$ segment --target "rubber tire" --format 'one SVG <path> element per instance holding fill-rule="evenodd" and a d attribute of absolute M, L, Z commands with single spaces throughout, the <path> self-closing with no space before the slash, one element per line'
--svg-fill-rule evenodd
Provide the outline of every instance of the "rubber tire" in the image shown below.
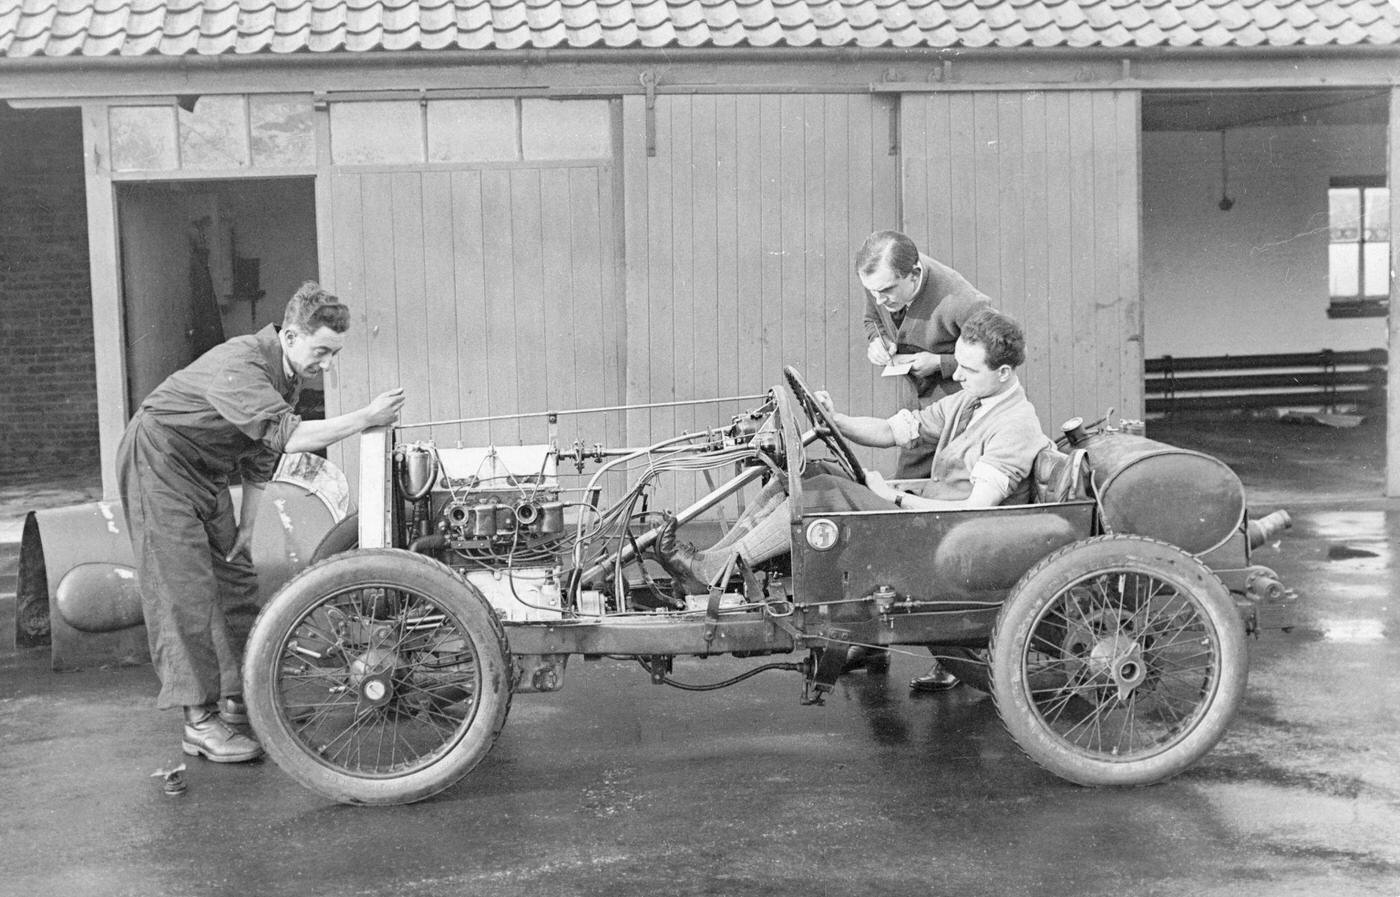
<path fill-rule="evenodd" d="M 248 638 L 244 669 L 244 692 L 251 724 L 267 752 L 282 770 L 306 787 L 341 803 L 364 805 L 394 805 L 412 803 L 441 792 L 465 777 L 492 749 L 506 720 L 512 696 L 511 658 L 505 632 L 495 612 L 478 590 L 452 569 L 428 557 L 399 549 L 364 549 L 342 553 L 306 569 L 281 589 L 261 611 Z M 276 676 L 281 650 L 293 627 L 323 599 L 349 589 L 373 585 L 397 587 L 429 596 L 456 616 L 476 655 L 481 681 L 474 717 L 457 741 L 441 758 L 424 768 L 393 777 L 370 778 L 339 771 L 323 763 L 295 737 L 277 706 Z"/>
<path fill-rule="evenodd" d="M 335 555 L 358 547 L 358 512 L 348 515 L 332 527 L 320 541 L 313 552 L 310 562 L 312 565 Z"/>
<path fill-rule="evenodd" d="M 1037 764 L 1060 777 L 1084 786 L 1137 786 L 1159 783 L 1185 770 L 1210 751 L 1228 729 L 1243 699 L 1248 678 L 1248 649 L 1243 620 L 1229 594 L 1217 576 L 1198 559 L 1166 543 L 1135 536 L 1113 535 L 1096 537 L 1069 545 L 1046 557 L 1023 576 L 1004 603 L 994 627 L 990 647 L 993 697 L 1003 723 L 1019 747 Z M 1147 574 L 1168 582 L 1191 596 L 1213 633 L 1218 647 L 1218 661 L 1212 690 L 1189 733 L 1164 749 L 1137 759 L 1114 759 L 1112 754 L 1091 752 L 1069 743 L 1045 724 L 1029 699 L 1023 648 L 1044 608 L 1072 584 L 1091 576 L 1119 570 Z"/>

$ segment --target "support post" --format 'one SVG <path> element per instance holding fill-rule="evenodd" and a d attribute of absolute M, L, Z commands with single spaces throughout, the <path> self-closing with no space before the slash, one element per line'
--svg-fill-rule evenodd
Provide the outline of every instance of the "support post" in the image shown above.
<path fill-rule="evenodd" d="M 1400 497 L 1400 280 L 1396 279 L 1400 267 L 1400 84 L 1391 86 L 1387 128 L 1387 182 L 1389 194 L 1390 285 L 1389 290 L 1387 383 L 1386 402 L 1386 497 Z"/>

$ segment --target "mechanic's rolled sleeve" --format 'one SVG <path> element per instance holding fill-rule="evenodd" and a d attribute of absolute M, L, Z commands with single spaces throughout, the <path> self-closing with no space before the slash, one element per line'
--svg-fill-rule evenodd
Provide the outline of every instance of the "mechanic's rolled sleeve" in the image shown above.
<path fill-rule="evenodd" d="M 251 376 L 246 366 L 228 365 L 211 379 L 206 398 L 216 412 L 250 439 L 261 444 L 261 450 L 242 459 L 239 465 L 243 477 L 251 483 L 266 482 L 271 479 L 279 459 L 292 435 L 302 421 L 291 406 L 263 377 Z"/>

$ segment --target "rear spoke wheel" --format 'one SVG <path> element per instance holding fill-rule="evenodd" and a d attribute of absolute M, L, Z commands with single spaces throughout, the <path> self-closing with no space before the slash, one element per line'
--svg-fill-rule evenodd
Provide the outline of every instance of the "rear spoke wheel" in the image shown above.
<path fill-rule="evenodd" d="M 1004 606 L 993 636 L 993 692 L 1009 731 L 1030 757 L 1060 776 L 1085 784 L 1144 784 L 1172 776 L 1205 754 L 1221 736 L 1241 701 L 1248 667 L 1242 622 L 1221 582 L 1196 559 L 1168 545 L 1134 537 L 1114 536 L 1088 540 L 1062 549 L 1027 572 Z"/>

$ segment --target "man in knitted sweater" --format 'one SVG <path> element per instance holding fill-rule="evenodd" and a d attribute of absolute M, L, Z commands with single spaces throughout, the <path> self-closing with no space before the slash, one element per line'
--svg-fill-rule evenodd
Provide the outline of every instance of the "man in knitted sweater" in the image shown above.
<path fill-rule="evenodd" d="M 975 314 L 992 306 L 990 300 L 956 271 L 920 252 L 909 237 L 897 231 L 881 231 L 871 234 L 855 254 L 856 272 L 866 292 L 863 326 L 868 361 L 880 367 L 896 362 L 911 365 L 905 376 L 914 392 L 909 408 L 923 408 L 959 390 L 953 351 L 965 322 Z M 935 447 L 921 439 L 901 446 L 895 474 L 896 478 L 928 478 Z"/>
<path fill-rule="evenodd" d="M 964 388 L 917 412 L 903 408 L 891 418 L 853 417 L 836 412 L 826 392 L 815 394 L 843 436 L 859 444 L 877 447 L 906 445 L 921 438 L 937 447 L 930 476 L 916 493 L 895 491 L 877 472 L 866 471 L 867 487 L 845 477 L 811 469 L 804 475 L 803 497 L 806 510 L 971 509 L 1028 501 L 1031 471 L 1038 452 L 1051 444 L 1019 382 L 1016 369 L 1024 360 L 1024 335 L 1016 320 L 988 308 L 966 320 L 953 352 L 957 365 L 952 376 Z M 691 591 L 703 591 L 723 573 L 736 553 L 751 565 L 791 550 L 785 478 L 773 477 L 723 540 L 703 551 L 676 541 L 673 521 L 661 532 L 656 551 L 661 564 Z M 920 686 L 923 676 L 911 683 L 918 690 L 941 690 L 957 683 L 945 673 L 937 682 Z"/>

